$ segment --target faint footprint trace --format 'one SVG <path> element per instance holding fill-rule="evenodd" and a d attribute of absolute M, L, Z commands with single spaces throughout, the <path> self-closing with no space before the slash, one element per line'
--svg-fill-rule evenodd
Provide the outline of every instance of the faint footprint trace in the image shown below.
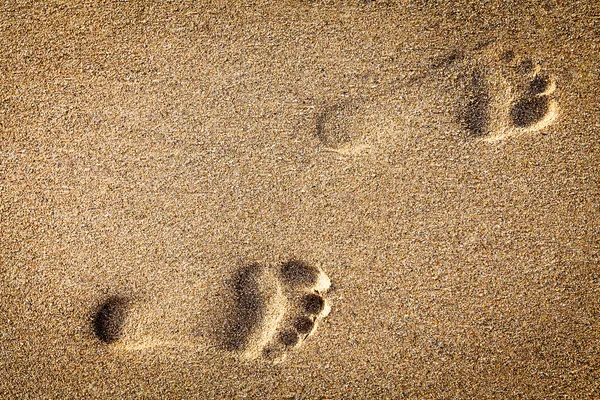
<path fill-rule="evenodd" d="M 556 85 L 554 78 L 542 70 L 541 66 L 529 59 L 517 63 L 514 52 L 506 51 L 499 59 L 495 59 L 497 53 L 484 54 L 481 60 L 477 60 L 475 66 L 467 66 L 463 78 L 464 94 L 459 106 L 458 117 L 466 131 L 474 138 L 491 142 L 528 132 L 537 132 L 554 122 L 558 114 L 558 106 L 554 96 Z"/>
<path fill-rule="evenodd" d="M 330 306 L 323 296 L 330 286 L 330 280 L 320 268 L 296 260 L 292 260 L 282 264 L 277 270 L 256 264 L 241 270 L 235 289 L 237 310 L 227 331 L 227 349 L 239 351 L 244 358 L 253 359 L 261 357 L 271 362 L 277 363 L 282 361 L 291 349 L 299 347 L 315 330 L 317 325 L 330 312 Z"/>
<path fill-rule="evenodd" d="M 379 140 L 377 132 L 373 130 L 373 116 L 370 110 L 371 102 L 364 99 L 353 99 L 351 100 L 344 100 L 331 106 L 326 107 L 317 115 L 315 125 L 315 135 L 324 146 L 326 151 L 332 152 L 346 156 L 360 154 L 370 150 L 376 146 Z"/>

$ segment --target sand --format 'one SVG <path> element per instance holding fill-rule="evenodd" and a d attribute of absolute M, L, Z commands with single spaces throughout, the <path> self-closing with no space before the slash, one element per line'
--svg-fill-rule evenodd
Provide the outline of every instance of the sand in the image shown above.
<path fill-rule="evenodd" d="M 160 2 L 2 2 L 0 10 L 0 398 L 483 398 L 600 399 L 600 106 L 600 6 L 595 2 L 460 2 L 440 2 Z"/>

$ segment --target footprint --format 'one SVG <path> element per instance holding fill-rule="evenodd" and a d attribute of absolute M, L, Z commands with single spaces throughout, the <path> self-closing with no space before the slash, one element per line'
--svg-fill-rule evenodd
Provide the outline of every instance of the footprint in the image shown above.
<path fill-rule="evenodd" d="M 444 57 L 435 57 L 425 69 L 367 96 L 342 101 L 326 108 L 317 116 L 314 131 L 316 136 L 327 151 L 344 156 L 362 155 L 368 151 L 377 157 L 383 154 L 394 154 L 398 151 L 406 152 L 421 146 L 432 137 L 418 133 L 452 122 L 458 122 L 470 138 L 491 142 L 530 132 L 538 132 L 554 122 L 558 114 L 558 104 L 555 98 L 556 82 L 555 78 L 542 69 L 541 65 L 531 59 L 520 60 L 514 51 L 502 51 L 495 42 L 487 42 L 476 45 L 472 51 L 455 51 Z M 440 131 L 438 137 L 444 138 Z"/>
<path fill-rule="evenodd" d="M 315 330 L 318 324 L 330 312 L 330 306 L 323 296 L 330 286 L 330 280 L 320 268 L 296 260 L 292 260 L 282 264 L 277 270 L 258 265 L 242 270 L 235 289 L 237 310 L 227 330 L 227 349 L 239 352 L 245 359 L 256 359 L 260 357 L 270 362 L 279 363 L 286 358 L 290 350 L 299 347 Z"/>
<path fill-rule="evenodd" d="M 475 67 L 462 64 L 466 72 L 463 76 L 463 95 L 459 105 L 458 116 L 460 122 L 471 137 L 491 142 L 500 140 L 527 132 L 537 132 L 554 122 L 558 114 L 558 106 L 554 96 L 556 85 L 555 79 L 542 70 L 541 66 L 529 59 L 517 63 L 515 53 L 511 51 L 504 52 L 498 59 L 497 52 L 489 51 L 478 60 L 474 61 Z"/>
<path fill-rule="evenodd" d="M 223 305 L 217 305 L 205 320 L 216 329 L 219 344 L 207 342 L 206 338 L 211 336 L 211 332 L 195 332 L 187 327 L 192 325 L 184 311 L 193 308 L 189 302 L 181 302 L 177 298 L 165 293 L 155 299 L 134 300 L 125 296 L 112 296 L 102 302 L 94 311 L 91 324 L 91 330 L 96 338 L 111 349 L 128 352 L 157 350 L 162 352 L 169 348 L 177 351 L 184 348 L 201 350 L 221 349 L 247 360 L 261 359 L 275 363 L 283 361 L 291 349 L 299 347 L 315 330 L 318 324 L 330 312 L 330 305 L 322 295 L 330 288 L 330 280 L 321 269 L 301 261 L 293 260 L 277 266 L 270 266 L 254 263 L 239 269 L 231 281 L 231 290 Z M 204 301 L 197 304 L 205 306 Z"/>
<path fill-rule="evenodd" d="M 325 109 L 317 116 L 316 123 L 316 134 L 323 144 L 328 147 L 334 149 L 339 149 L 350 146 L 354 142 L 360 139 L 359 135 L 349 127 L 348 120 L 356 117 L 359 107 L 355 104 L 350 102 L 336 104 Z"/>

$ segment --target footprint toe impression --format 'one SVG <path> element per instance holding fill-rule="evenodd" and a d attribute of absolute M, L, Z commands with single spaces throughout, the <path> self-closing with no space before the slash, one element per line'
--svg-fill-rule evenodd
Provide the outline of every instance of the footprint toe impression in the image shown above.
<path fill-rule="evenodd" d="M 281 331 L 280 338 L 281 341 L 285 346 L 290 347 L 294 346 L 298 344 L 300 340 L 300 338 L 297 332 L 293 330 L 286 330 L 282 332 Z"/>
<path fill-rule="evenodd" d="M 297 260 L 293 260 L 282 264 L 280 274 L 286 285 L 288 285 L 288 290 L 296 300 L 292 302 L 296 308 L 292 314 L 291 324 L 296 333 L 304 340 L 314 332 L 319 320 L 323 319 L 328 315 L 330 308 L 323 295 L 331 286 L 331 282 L 325 273 L 318 267 Z"/>
<path fill-rule="evenodd" d="M 312 319 L 308 317 L 300 317 L 294 322 L 294 327 L 298 333 L 305 335 L 307 335 L 311 333 L 315 325 L 315 321 Z"/>
<path fill-rule="evenodd" d="M 305 311 L 310 315 L 318 315 L 324 310 L 325 306 L 325 301 L 323 297 L 315 293 L 311 293 L 306 295 L 302 299 L 302 304 Z"/>

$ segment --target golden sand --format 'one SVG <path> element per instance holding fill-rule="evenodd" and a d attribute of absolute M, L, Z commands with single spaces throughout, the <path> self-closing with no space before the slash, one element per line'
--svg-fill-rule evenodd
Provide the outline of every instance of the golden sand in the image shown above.
<path fill-rule="evenodd" d="M 508 3 L 460 2 L 328 2 L 286 1 L 269 4 L 232 2 L 55 2 L 32 4 L 12 0 L 0 4 L 0 398 L 540 398 L 600 399 L 600 163 L 599 6 L 596 1 Z"/>

